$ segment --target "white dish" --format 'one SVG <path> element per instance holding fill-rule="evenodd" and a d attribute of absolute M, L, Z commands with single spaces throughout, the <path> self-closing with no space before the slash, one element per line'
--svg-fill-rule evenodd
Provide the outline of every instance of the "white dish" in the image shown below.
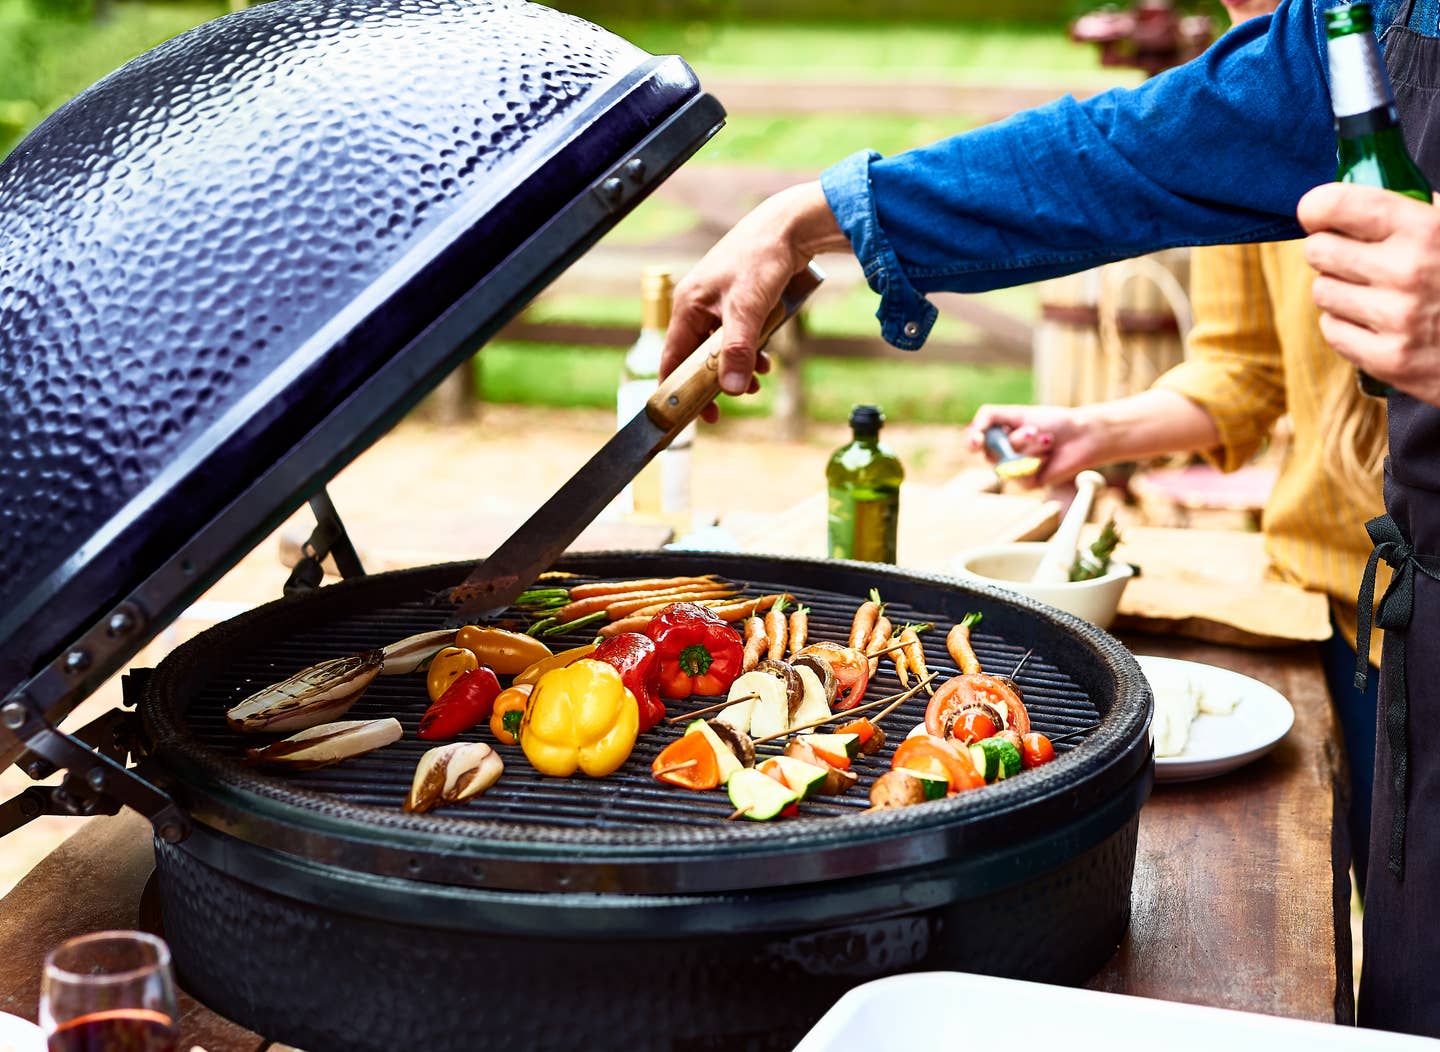
<path fill-rule="evenodd" d="M 38 1026 L 12 1014 L 0 1012 L 0 1052 L 45 1052 L 46 1043 L 43 1031 Z"/>
<path fill-rule="evenodd" d="M 1085 1052 L 1258 1052 L 1393 1052 L 1436 1048 L 1433 1039 L 1089 990 L 953 972 L 930 972 L 894 976 L 861 984 L 843 996 L 802 1040 L 793 1052 L 927 1052 L 931 1050 L 1038 1048 Z"/>
<path fill-rule="evenodd" d="M 1151 684 L 1185 676 L 1208 695 L 1239 698 L 1232 714 L 1224 716 L 1201 714 L 1193 721 L 1185 750 L 1176 756 L 1156 757 L 1156 781 L 1187 781 L 1211 777 L 1236 769 L 1265 754 L 1284 738 L 1294 723 L 1294 709 L 1284 696 L 1264 683 L 1227 669 L 1196 662 L 1141 655 L 1136 658 Z"/>

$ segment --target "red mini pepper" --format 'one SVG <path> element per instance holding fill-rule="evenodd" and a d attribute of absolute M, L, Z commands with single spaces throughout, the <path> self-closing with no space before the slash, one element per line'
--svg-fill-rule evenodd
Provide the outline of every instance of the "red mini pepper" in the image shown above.
<path fill-rule="evenodd" d="M 743 642 L 739 633 L 706 608 L 694 603 L 673 603 L 657 614 L 646 627 L 645 633 L 657 646 L 660 668 L 660 694 L 666 698 L 681 698 L 693 695 L 712 696 L 723 695 L 742 671 Z"/>
<path fill-rule="evenodd" d="M 638 705 L 639 717 L 638 731 L 642 733 L 654 727 L 665 715 L 665 705 L 659 695 L 661 670 L 657 647 L 652 639 L 641 633 L 620 633 L 600 644 L 588 657 L 613 666 L 621 675 L 622 681 L 635 697 Z"/>
<path fill-rule="evenodd" d="M 424 740 L 448 740 L 488 719 L 501 688 L 495 673 L 490 669 L 482 666 L 465 672 L 458 676 L 438 699 L 431 704 L 421 719 L 417 736 Z"/>

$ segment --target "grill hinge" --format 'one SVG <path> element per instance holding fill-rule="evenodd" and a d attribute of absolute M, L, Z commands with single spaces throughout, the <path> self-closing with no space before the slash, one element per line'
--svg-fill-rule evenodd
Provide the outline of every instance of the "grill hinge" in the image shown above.
<path fill-rule="evenodd" d="M 24 744 L 28 750 L 17 762 L 26 773 L 37 780 L 62 770 L 66 773 L 59 786 L 32 786 L 0 806 L 0 838 L 41 815 L 74 815 L 115 814 L 123 804 L 149 818 L 159 837 L 174 844 L 190 834 L 190 821 L 169 795 L 124 765 L 132 750 L 129 729 L 134 716 L 116 709 L 108 712 L 72 736 L 56 729 L 32 699 L 19 692 L 8 697 L 0 707 L 0 725 Z"/>
<path fill-rule="evenodd" d="M 308 501 L 316 519 L 316 527 L 303 547 L 301 553 L 283 589 L 285 595 L 290 596 L 310 593 L 318 588 L 324 576 L 323 562 L 327 556 L 333 555 L 339 575 L 346 579 L 365 575 L 365 571 L 327 490 L 323 489 Z"/>

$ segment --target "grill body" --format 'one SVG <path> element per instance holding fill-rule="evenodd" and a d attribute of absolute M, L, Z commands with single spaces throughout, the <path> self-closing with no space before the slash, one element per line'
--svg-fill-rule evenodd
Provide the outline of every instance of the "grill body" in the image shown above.
<path fill-rule="evenodd" d="M 1127 924 L 1138 812 L 1150 786 L 1149 693 L 1136 664 L 1113 639 L 1081 621 L 1018 598 L 871 566 L 736 556 L 621 553 L 570 558 L 566 567 L 602 576 L 719 572 L 761 591 L 783 586 L 812 608 L 812 638 L 843 638 L 850 611 L 876 585 L 897 617 L 936 621 L 926 658 L 944 676 L 954 670 L 943 650 L 943 632 L 971 609 L 985 613 L 975 644 L 985 666 L 1000 672 L 1033 649 L 1020 678 L 1035 724 L 1051 733 L 1091 727 L 1049 767 L 936 805 L 862 815 L 867 788 L 925 704 L 915 699 L 884 722 L 892 746 L 857 763 L 862 784 L 846 796 L 806 803 L 801 819 L 769 823 L 725 822 L 725 796 L 657 786 L 648 776 L 649 759 L 684 728 L 680 723 L 646 736 L 623 770 L 609 779 L 540 779 L 511 747 L 502 781 L 477 802 L 427 815 L 403 816 L 398 805 L 423 744 L 407 740 L 336 768 L 299 775 L 262 775 L 236 762 L 246 742 L 216 722 L 226 703 L 307 663 L 392 640 L 445 617 L 424 598 L 457 578 L 458 566 L 380 575 L 273 604 L 199 636 L 166 660 L 146 682 L 141 709 L 153 746 L 152 763 L 197 821 L 197 833 L 180 845 L 156 844 L 164 928 L 187 987 L 221 1011 L 276 1038 L 306 1047 L 571 1049 L 579 1039 L 599 1049 L 786 1049 L 851 985 L 898 971 L 945 968 L 1062 982 L 1083 981 L 1115 950 Z M 396 714 L 410 731 L 425 706 L 419 677 L 379 678 L 350 715 Z M 891 690 L 894 674 L 883 673 L 873 690 Z"/>

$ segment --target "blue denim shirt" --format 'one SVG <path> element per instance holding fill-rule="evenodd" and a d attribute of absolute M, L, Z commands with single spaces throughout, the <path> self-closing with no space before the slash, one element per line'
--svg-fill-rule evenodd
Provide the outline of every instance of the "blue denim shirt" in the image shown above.
<path fill-rule="evenodd" d="M 1152 78 L 1133 90 L 1115 89 L 1081 103 L 1069 97 L 991 125 L 886 159 L 870 151 L 853 155 L 822 173 L 824 193 L 881 303 L 877 313 L 884 338 L 901 349 L 918 349 L 927 337 L 937 312 L 923 294 L 935 291 L 975 292 L 1048 278 L 1167 247 L 1287 239 L 1301 235 L 1294 206 L 1307 189 L 1334 178 L 1336 161 L 1323 17 L 1332 0 L 1285 0 L 1274 15 L 1252 19 L 1229 31 L 1196 60 Z M 1439 0 L 1416 0 L 1410 27 L 1435 36 Z M 1405 0 L 1382 0 L 1375 4 L 1376 26 L 1389 26 L 1398 16 Z"/>

